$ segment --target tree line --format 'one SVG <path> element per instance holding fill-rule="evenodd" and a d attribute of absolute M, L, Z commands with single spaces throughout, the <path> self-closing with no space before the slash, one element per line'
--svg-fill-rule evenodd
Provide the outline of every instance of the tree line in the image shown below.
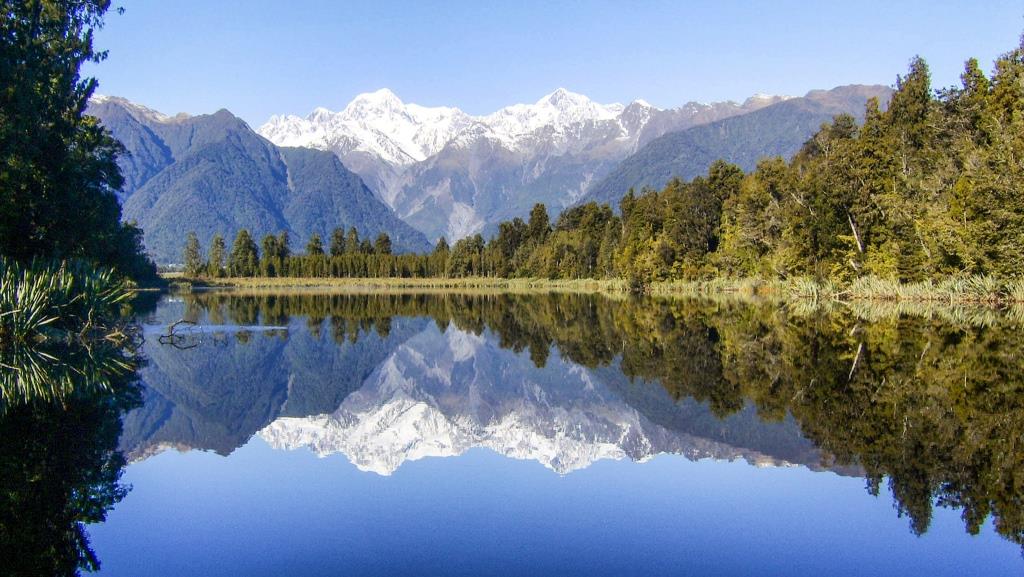
<path fill-rule="evenodd" d="M 397 255 L 363 246 L 357 251 L 345 241 L 345 250 L 307 250 L 303 256 L 282 255 L 265 244 L 262 262 L 252 241 L 240 232 L 230 254 L 239 249 L 244 265 L 229 259 L 225 273 L 235 276 L 527 277 L 557 279 L 625 278 L 638 287 L 655 281 L 704 279 L 713 277 L 814 278 L 843 284 L 863 275 L 907 282 L 963 275 L 1016 278 L 1024 268 L 1024 148 L 1024 47 L 1000 56 L 990 76 L 982 72 L 976 59 L 967 60 L 960 86 L 934 91 L 926 61 L 914 58 L 906 75 L 900 76 L 886 108 L 876 98 L 867 102 L 864 122 L 859 126 L 851 115 L 840 115 L 824 125 L 789 162 L 779 157 L 763 159 L 750 174 L 722 160 L 714 163 L 705 175 L 686 182 L 675 178 L 660 190 L 629 191 L 621 200 L 618 214 L 607 204 L 588 203 L 567 209 L 552 224 L 544 204 L 535 205 L 527 218 L 502 222 L 488 241 L 479 233 L 449 246 L 443 237 L 429 254 Z M 185 269 L 220 274 L 217 256 L 225 252 L 215 244 L 205 268 L 190 236 Z"/>

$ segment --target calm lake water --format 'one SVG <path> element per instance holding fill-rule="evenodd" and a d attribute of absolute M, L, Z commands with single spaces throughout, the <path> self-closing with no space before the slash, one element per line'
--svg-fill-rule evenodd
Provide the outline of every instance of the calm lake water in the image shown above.
<path fill-rule="evenodd" d="M 62 419 L 52 445 L 3 449 L 5 462 L 45 457 L 59 446 L 60 458 L 78 463 L 65 484 L 63 511 L 89 506 L 101 512 L 85 529 L 103 575 L 957 575 L 1024 575 L 1024 429 L 1023 316 L 1014 311 L 788 306 L 778 304 L 614 299 L 586 295 L 254 294 L 213 292 L 164 298 L 148 316 L 136 397 L 97 415 Z M 0 426 L 5 435 L 42 427 L 27 418 Z M 177 319 L 191 320 L 170 343 L 157 338 Z M 23 527 L 38 523 L 36 513 L 21 512 Z"/>

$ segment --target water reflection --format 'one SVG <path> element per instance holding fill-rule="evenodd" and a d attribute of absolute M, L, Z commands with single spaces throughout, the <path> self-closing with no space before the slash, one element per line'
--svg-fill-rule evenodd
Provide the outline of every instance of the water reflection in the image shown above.
<path fill-rule="evenodd" d="M 74 575 L 80 570 L 97 570 L 100 563 L 90 546 L 86 524 L 104 521 L 109 510 L 126 495 L 128 489 L 119 482 L 126 461 L 117 447 L 124 412 L 139 405 L 139 389 L 135 370 L 138 360 L 132 350 L 103 341 L 90 343 L 60 343 L 43 347 L 11 347 L 0 353 L 0 534 L 0 558 L 6 575 Z"/>
<path fill-rule="evenodd" d="M 321 455 L 341 453 L 362 469 L 388 475 L 408 459 L 457 454 L 478 445 L 515 458 L 532 459 L 561 474 L 605 458 L 644 459 L 664 451 L 694 458 L 742 458 L 756 465 L 796 465 L 864 476 L 872 494 L 887 485 L 899 514 L 909 516 L 912 532 L 927 531 L 934 505 L 961 509 L 966 529 L 975 534 L 990 515 L 999 534 L 1018 544 L 1024 540 L 1022 511 L 1024 400 L 1020 370 L 1021 342 L 1017 317 L 987 311 L 975 314 L 840 309 L 672 300 L 621 300 L 582 295 L 290 295 L 205 293 L 186 296 L 161 308 L 156 324 L 184 317 L 202 324 L 236 327 L 192 334 L 195 348 L 184 350 L 147 344 L 145 405 L 126 416 L 121 446 L 135 460 L 169 447 L 210 449 L 226 455 L 257 433 L 277 448 L 307 447 Z"/>

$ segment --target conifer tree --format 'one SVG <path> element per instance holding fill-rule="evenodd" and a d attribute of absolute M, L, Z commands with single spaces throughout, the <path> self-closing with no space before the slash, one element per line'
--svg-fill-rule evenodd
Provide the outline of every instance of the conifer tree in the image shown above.
<path fill-rule="evenodd" d="M 330 246 L 330 255 L 333 257 L 342 256 L 346 251 L 346 243 L 344 227 L 335 227 L 332 232 Z"/>
<path fill-rule="evenodd" d="M 194 277 L 200 274 L 203 264 L 200 244 L 197 235 L 193 232 L 189 232 L 186 241 L 183 253 L 184 273 L 190 277 Z"/>
<path fill-rule="evenodd" d="M 218 233 L 213 237 L 209 254 L 209 259 L 207 265 L 207 274 L 213 278 L 217 278 L 223 276 L 224 272 L 226 249 L 226 244 L 222 235 Z"/>
<path fill-rule="evenodd" d="M 374 243 L 374 253 L 380 255 L 392 255 L 392 245 L 390 237 L 385 232 L 381 232 L 377 237 Z"/>
<path fill-rule="evenodd" d="M 360 252 L 360 241 L 358 233 L 355 227 L 350 227 L 350 228 L 346 236 L 345 247 L 345 252 L 348 254 L 356 254 Z"/>
<path fill-rule="evenodd" d="M 229 275 L 235 277 L 251 277 L 256 275 L 259 271 L 259 258 L 258 249 L 248 230 L 243 228 L 238 233 L 232 245 L 228 260 L 227 266 Z"/>
<path fill-rule="evenodd" d="M 314 232 L 311 236 L 309 241 L 306 246 L 306 254 L 309 256 L 323 256 L 324 252 L 320 235 Z"/>

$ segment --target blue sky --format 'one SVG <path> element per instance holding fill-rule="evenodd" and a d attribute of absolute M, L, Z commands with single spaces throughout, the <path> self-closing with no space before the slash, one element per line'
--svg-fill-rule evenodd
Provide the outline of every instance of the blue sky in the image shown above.
<path fill-rule="evenodd" d="M 966 57 L 977 56 L 988 70 L 994 57 L 1016 45 L 1024 26 L 1024 1 L 958 2 L 662 2 L 658 1 L 614 2 L 435 2 L 227 1 L 121 2 L 126 10 L 121 16 L 112 11 L 97 38 L 98 48 L 109 50 L 110 59 L 86 70 L 100 80 L 102 94 L 123 96 L 167 113 L 205 113 L 225 107 L 256 126 L 275 113 L 306 114 L 318 105 L 339 110 L 358 93 L 388 86 L 408 103 L 456 106 L 477 115 L 517 102 L 533 102 L 559 86 L 607 103 L 642 98 L 661 108 L 692 101 L 740 100 L 756 92 L 800 95 L 811 89 L 854 83 L 892 84 L 915 53 L 927 58 L 937 87 L 955 83 Z"/>

